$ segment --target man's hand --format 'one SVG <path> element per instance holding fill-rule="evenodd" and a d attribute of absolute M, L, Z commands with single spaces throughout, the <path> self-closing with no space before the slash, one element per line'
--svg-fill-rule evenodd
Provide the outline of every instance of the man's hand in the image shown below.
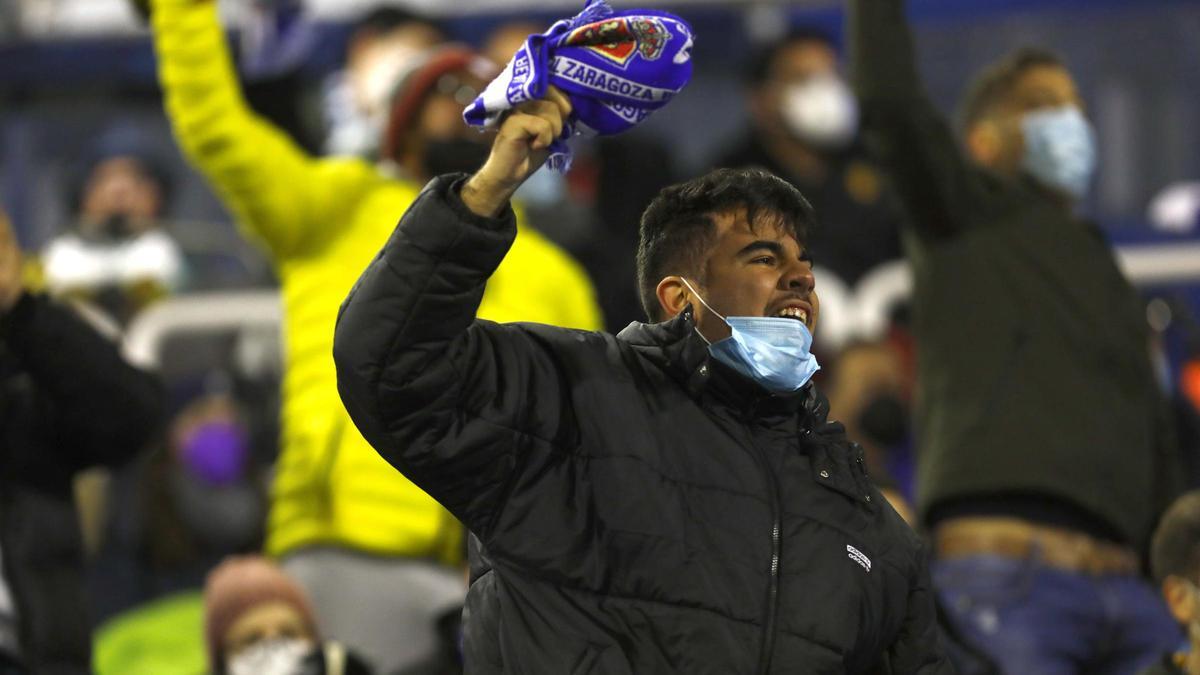
<path fill-rule="evenodd" d="M 567 96 L 560 90 L 550 85 L 545 98 L 522 103 L 505 118 L 493 143 L 490 155 L 484 166 L 469 179 L 462 189 L 461 196 L 464 203 L 472 212 L 489 217 L 496 216 L 520 185 L 547 160 L 551 143 L 561 135 L 564 124 L 572 110 Z"/>
<path fill-rule="evenodd" d="M 0 315 L 7 313 L 17 302 L 24 291 L 22 275 L 22 256 L 15 236 L 8 220 L 4 213 L 0 210 Z"/>

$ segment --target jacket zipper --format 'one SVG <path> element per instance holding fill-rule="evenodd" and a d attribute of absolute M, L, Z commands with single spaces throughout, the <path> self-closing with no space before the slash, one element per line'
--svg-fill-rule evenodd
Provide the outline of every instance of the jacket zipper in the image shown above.
<path fill-rule="evenodd" d="M 768 487 L 772 516 L 772 529 L 771 533 L 772 547 L 769 582 L 767 592 L 766 613 L 764 619 L 764 633 L 761 648 L 758 672 L 763 675 L 767 674 L 770 668 L 775 636 L 775 626 L 778 610 L 779 573 L 781 549 L 781 507 L 777 481 L 771 471 L 767 457 L 755 441 L 752 433 L 747 430 L 746 435 L 761 469 Z"/>

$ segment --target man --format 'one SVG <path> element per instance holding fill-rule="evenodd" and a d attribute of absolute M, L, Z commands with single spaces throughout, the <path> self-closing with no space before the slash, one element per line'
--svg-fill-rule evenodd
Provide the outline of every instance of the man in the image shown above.
<path fill-rule="evenodd" d="M 428 19 L 396 7 L 381 6 L 372 10 L 356 23 L 352 31 L 347 49 L 345 69 L 333 74 L 326 85 L 325 104 L 329 133 L 325 146 L 329 154 L 369 156 L 377 155 L 383 127 L 387 122 L 388 103 L 398 77 L 409 68 L 422 53 L 443 43 L 446 39 L 439 26 Z"/>
<path fill-rule="evenodd" d="M 47 285 L 53 293 L 85 298 L 101 306 L 122 324 L 147 305 L 181 286 L 186 272 L 182 252 L 173 238 L 162 226 L 162 216 L 168 207 L 171 178 L 144 135 L 130 128 L 115 127 L 102 135 L 88 151 L 77 192 L 73 197 L 76 223 L 48 244 L 43 256 Z"/>
<path fill-rule="evenodd" d="M 1172 646 L 1159 662 L 1141 671 L 1141 675 L 1200 675 L 1200 491 L 1192 491 L 1178 498 L 1165 513 L 1153 536 L 1150 552 L 1151 571 L 1160 588 L 1162 596 L 1172 615 L 1186 633 L 1186 640 L 1175 635 L 1177 644 Z M 1178 650 L 1186 644 L 1188 649 Z"/>
<path fill-rule="evenodd" d="M 322 633 L 341 638 L 383 672 L 392 672 L 427 658 L 438 646 L 435 618 L 462 599 L 462 572 L 445 564 L 461 561 L 464 535 L 458 523 L 421 490 L 389 468 L 354 430 L 336 396 L 331 353 L 336 306 L 418 193 L 418 184 L 394 178 L 395 171 L 357 158 L 314 159 L 248 109 L 240 92 L 213 0 L 153 0 L 153 27 L 167 110 L 180 144 L 193 163 L 207 175 L 248 235 L 265 244 L 280 277 L 285 311 L 286 368 L 283 398 L 281 452 L 272 489 L 266 548 L 309 593 L 320 617 Z M 385 154 L 411 179 L 422 179 L 440 161 L 456 167 L 472 149 L 454 154 L 469 133 L 486 156 L 481 136 L 465 127 L 460 110 L 476 93 L 470 85 L 478 60 L 458 50 L 439 52 L 396 88 Z M 586 328 L 600 325 L 590 284 L 573 260 L 533 232 L 528 232 L 489 285 L 479 313 L 497 320 L 523 319 Z"/>
<path fill-rule="evenodd" d="M 1153 522 L 1171 494 L 1174 456 L 1160 420 L 1166 419 L 1150 361 L 1143 307 L 1096 227 L 1080 220 L 1073 210 L 1086 191 L 1096 156 L 1092 133 L 1071 75 L 1057 58 L 1043 51 L 1022 50 L 983 72 L 963 104 L 966 157 L 957 147 L 949 127 L 922 92 L 902 0 L 856 0 L 850 5 L 855 79 L 869 137 L 877 147 L 911 219 L 905 239 L 914 274 L 914 331 L 918 347 L 919 517 L 932 530 L 938 551 L 933 576 L 959 630 L 975 640 L 1009 673 L 1130 673 L 1167 648 L 1174 630 L 1154 592 L 1138 575 L 1138 562 Z"/>
<path fill-rule="evenodd" d="M 764 172 L 724 170 L 663 191 L 644 213 L 639 256 L 642 302 L 659 324 L 633 324 L 617 337 L 532 324 L 497 324 L 473 318 L 486 284 L 517 234 L 508 198 L 542 162 L 570 113 L 570 101 L 552 87 L 546 99 L 524 103 L 503 122 L 485 166 L 470 178 L 443 176 L 430 183 L 348 297 L 339 316 L 334 348 L 340 393 L 358 427 L 382 455 L 469 525 L 475 545 L 465 627 L 466 666 L 470 672 L 709 673 L 924 673 L 943 672 L 921 544 L 866 477 L 860 452 L 824 414 L 824 402 L 807 382 L 817 365 L 806 347 L 820 309 L 804 241 L 812 211 L 794 187 Z"/>
<path fill-rule="evenodd" d="M 818 29 L 798 28 L 752 57 L 748 73 L 748 103 L 751 131 L 717 161 L 717 166 L 734 167 L 760 166 L 793 183 L 809 200 L 822 223 L 810 236 L 810 247 L 818 263 L 851 286 L 877 265 L 901 258 L 898 209 L 879 171 L 856 145 L 858 126 L 857 102 L 840 73 L 838 52 L 831 37 Z"/>
<path fill-rule="evenodd" d="M 373 672 L 339 642 L 322 640 L 311 603 L 303 590 L 272 561 L 258 556 L 229 556 L 207 576 L 204 591 L 204 636 L 209 672 L 220 675 L 261 675 L 267 673 L 280 673 L 312 675 L 361 675 Z"/>
<path fill-rule="evenodd" d="M 123 361 L 117 348 L 71 311 L 23 288 L 21 269 L 22 257 L 7 220 L 0 212 L 0 673 L 74 674 L 90 672 L 90 628 L 82 587 L 83 545 L 73 499 L 74 475 L 92 466 L 116 466 L 134 457 L 158 431 L 163 415 L 161 387 L 154 378 Z"/>

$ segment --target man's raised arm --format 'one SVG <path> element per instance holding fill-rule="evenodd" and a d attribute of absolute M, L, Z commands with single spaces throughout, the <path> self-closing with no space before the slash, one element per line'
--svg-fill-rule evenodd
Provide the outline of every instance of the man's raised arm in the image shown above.
<path fill-rule="evenodd" d="M 918 73 L 912 34 L 906 18 L 904 0 L 849 0 L 847 40 L 850 48 L 853 83 L 863 111 L 863 134 L 887 170 L 909 217 L 910 225 L 925 236 L 951 236 L 970 223 L 971 205 L 981 197 L 978 171 L 968 163 L 956 143 L 951 127 L 927 97 Z"/>
<path fill-rule="evenodd" d="M 536 471 L 538 462 L 556 461 L 551 450 L 574 425 L 570 401 L 553 358 L 527 328 L 474 319 L 488 278 L 500 263 L 516 235 L 515 219 L 507 200 L 526 177 L 544 163 L 550 142 L 560 134 L 570 105 L 556 90 L 548 101 L 530 101 L 509 116 L 501 126 L 487 164 L 469 180 L 447 175 L 432 181 L 405 215 L 381 252 L 363 274 L 341 308 L 333 344 L 339 392 L 356 426 L 382 456 L 457 516 L 485 541 L 518 467 Z"/>

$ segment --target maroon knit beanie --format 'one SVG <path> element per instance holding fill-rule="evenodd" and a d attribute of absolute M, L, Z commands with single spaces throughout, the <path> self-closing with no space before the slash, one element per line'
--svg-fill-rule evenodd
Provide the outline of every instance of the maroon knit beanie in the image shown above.
<path fill-rule="evenodd" d="M 228 629 L 247 611 L 265 603 L 283 602 L 295 607 L 314 636 L 318 635 L 313 610 L 303 590 L 274 563 L 258 555 L 229 556 L 208 575 L 204 592 L 205 612 L 205 637 L 210 669 L 214 672 L 224 672 L 223 638 Z"/>

